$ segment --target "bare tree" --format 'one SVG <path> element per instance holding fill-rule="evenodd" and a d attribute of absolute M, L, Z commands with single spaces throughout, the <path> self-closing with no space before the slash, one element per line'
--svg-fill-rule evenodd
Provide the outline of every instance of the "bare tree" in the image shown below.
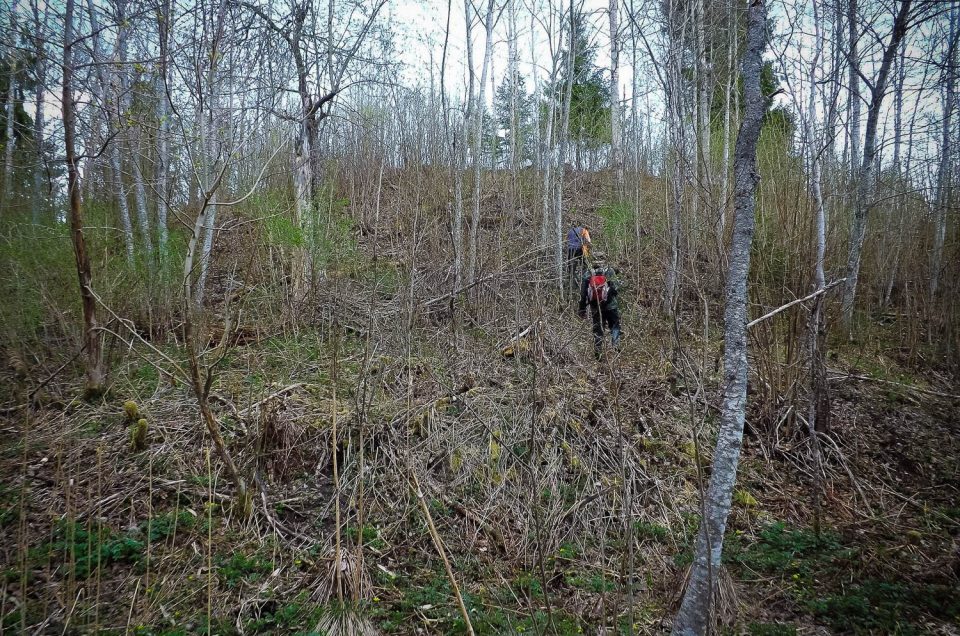
<path fill-rule="evenodd" d="M 929 287 L 929 294 L 931 302 L 938 294 L 947 222 L 947 210 L 950 203 L 950 194 L 952 186 L 952 169 L 953 165 L 952 144 L 952 118 L 956 100 L 957 55 L 958 43 L 958 20 L 960 11 L 955 4 L 950 12 L 948 40 L 943 67 L 944 84 L 942 133 L 940 165 L 938 170 L 936 196 L 936 209 L 933 246 L 931 256 Z"/>
<path fill-rule="evenodd" d="M 12 178 L 14 166 L 15 132 L 17 81 L 18 58 L 17 27 L 17 18 L 18 0 L 12 0 L 9 10 L 9 22 L 8 65 L 9 72 L 6 108 L 6 142 L 4 160 L 3 189 L 1 202 L 6 206 L 10 202 L 12 193 Z"/>
<path fill-rule="evenodd" d="M 877 138 L 877 130 L 882 103 L 886 93 L 887 83 L 894 57 L 901 41 L 906 35 L 911 16 L 912 0 L 903 0 L 894 21 L 889 41 L 884 49 L 880 66 L 873 83 L 860 75 L 870 92 L 871 99 L 869 103 L 862 158 L 856 181 L 854 214 L 851 227 L 845 285 L 842 301 L 842 310 L 844 326 L 849 331 L 852 323 L 862 251 L 866 233 L 868 215 L 872 206 L 873 184 L 878 149 Z"/>
<path fill-rule="evenodd" d="M 848 48 L 847 60 L 848 70 L 848 105 L 850 162 L 850 174 L 856 179 L 859 175 L 861 165 L 860 148 L 860 130 L 861 108 L 860 77 L 858 0 L 848 0 L 847 8 Z"/>
<path fill-rule="evenodd" d="M 74 0 L 66 0 L 64 23 L 64 38 L 62 82 L 62 113 L 64 128 L 64 141 L 68 176 L 69 218 L 73 246 L 83 308 L 86 384 L 85 391 L 88 396 L 96 395 L 103 391 L 104 375 L 102 364 L 100 338 L 96 313 L 96 302 L 91 287 L 91 269 L 84 234 L 84 224 L 80 196 L 79 172 L 75 147 L 75 122 L 73 89 L 72 85 L 74 72 L 72 55 L 74 42 L 73 25 Z"/>
<path fill-rule="evenodd" d="M 470 236 L 466 279 L 469 284 L 474 282 L 476 274 L 479 244 L 479 221 L 481 213 L 481 182 L 482 178 L 481 169 L 482 165 L 481 146 L 483 135 L 483 124 L 485 109 L 485 97 L 486 85 L 492 60 L 494 17 L 495 0 L 488 0 L 484 23 L 485 27 L 485 39 L 484 54 L 479 85 L 478 95 L 473 107 L 471 160 L 474 174 L 473 208 L 470 225 Z"/>
<path fill-rule="evenodd" d="M 33 134 L 36 153 L 36 165 L 33 172 L 33 196 L 32 207 L 34 224 L 40 223 L 43 210 L 47 207 L 45 203 L 44 181 L 47 170 L 45 163 L 44 134 L 44 115 L 47 65 L 46 44 L 46 33 L 49 20 L 50 5 L 46 3 L 41 20 L 39 0 L 33 0 L 31 5 L 34 21 L 34 69 L 36 85 L 35 92 L 35 108 Z"/>
<path fill-rule="evenodd" d="M 753 0 L 749 7 L 746 41 L 742 70 L 745 101 L 745 110 L 734 152 L 735 202 L 733 236 L 729 251 L 729 269 L 726 288 L 723 398 L 720 428 L 713 458 L 712 473 L 703 507 L 701 525 L 697 537 L 690 579 L 673 630 L 676 635 L 693 636 L 707 633 L 710 626 L 711 609 L 720 565 L 725 529 L 736 479 L 744 425 L 749 365 L 747 354 L 747 283 L 755 221 L 755 191 L 759 181 L 756 158 L 756 150 L 766 104 L 760 89 L 762 58 L 766 45 L 766 5 L 764 0 Z"/>
<path fill-rule="evenodd" d="M 171 194 L 169 186 L 171 167 L 170 163 L 171 151 L 170 139 L 172 130 L 171 121 L 172 114 L 170 100 L 171 82 L 171 59 L 170 46 L 174 14 L 172 0 L 163 0 L 157 14 L 159 49 L 159 57 L 156 75 L 157 109 L 157 119 L 159 124 L 158 173 L 158 189 L 157 218 L 159 258 L 162 266 L 166 258 L 168 235 L 168 213 Z"/>
<path fill-rule="evenodd" d="M 97 76 L 100 95 L 103 100 L 106 113 L 108 136 L 110 140 L 109 159 L 117 194 L 121 225 L 128 262 L 133 262 L 134 254 L 134 238 L 126 192 L 123 184 L 120 147 L 115 137 L 119 134 L 119 126 L 122 119 L 120 104 L 121 96 L 114 86 L 112 77 L 107 72 L 101 49 L 101 35 L 102 31 L 97 11 L 92 0 L 87 0 L 89 18 L 91 26 L 92 54 Z M 117 42 L 114 56 L 123 59 L 127 29 L 120 23 L 118 30 Z"/>
<path fill-rule="evenodd" d="M 610 0 L 608 9 L 609 17 L 611 69 L 610 94 L 611 153 L 610 160 L 615 173 L 615 192 L 618 197 L 622 196 L 624 183 L 621 121 L 619 95 L 619 5 L 618 0 Z"/>

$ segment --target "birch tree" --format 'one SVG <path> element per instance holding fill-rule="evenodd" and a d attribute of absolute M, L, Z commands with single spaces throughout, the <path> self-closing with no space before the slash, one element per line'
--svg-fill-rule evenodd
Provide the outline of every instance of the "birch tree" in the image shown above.
<path fill-rule="evenodd" d="M 17 49 L 17 20 L 18 0 L 12 0 L 9 10 L 9 29 L 8 36 L 10 40 L 7 45 L 8 67 L 9 74 L 6 107 L 6 141 L 4 161 L 2 202 L 6 208 L 12 198 L 12 177 L 14 166 L 16 103 L 19 55 Z"/>
<path fill-rule="evenodd" d="M 615 192 L 618 196 L 622 196 L 624 183 L 623 164 L 622 135 L 619 96 L 619 9 L 618 0 L 610 0 L 608 9 L 609 17 L 611 70 L 610 89 L 610 115 L 611 137 L 610 161 L 615 173 Z"/>
<path fill-rule="evenodd" d="M 950 204 L 950 194 L 952 186 L 952 169 L 953 165 L 952 142 L 953 133 L 952 122 L 953 112 L 956 102 L 956 88 L 958 33 L 958 19 L 960 12 L 955 4 L 950 11 L 948 39 L 943 67 L 944 82 L 941 153 L 937 179 L 936 198 L 936 212 L 934 222 L 934 233 L 931 257 L 929 287 L 929 297 L 932 302 L 938 293 L 947 223 L 947 211 Z"/>
<path fill-rule="evenodd" d="M 861 96 L 860 89 L 858 0 L 848 0 L 847 9 L 848 44 L 847 66 L 848 70 L 848 115 L 850 159 L 849 169 L 852 177 L 858 180 L 861 166 L 860 145 Z"/>
<path fill-rule="evenodd" d="M 729 267 L 725 296 L 725 313 L 723 398 L 720 425 L 709 486 L 703 503 L 701 525 L 696 539 L 694 559 L 687 588 L 673 630 L 674 634 L 688 636 L 706 635 L 710 627 L 712 601 L 721 564 L 721 555 L 727 519 L 730 511 L 743 435 L 749 366 L 747 352 L 747 283 L 755 221 L 755 193 L 759 180 L 756 157 L 757 145 L 766 104 L 760 89 L 762 59 L 766 44 L 766 5 L 764 0 L 751 0 L 749 7 L 746 40 L 742 69 L 745 103 L 745 110 L 734 152 L 735 194 L 733 236 L 729 251 Z"/>
<path fill-rule="evenodd" d="M 64 37 L 62 83 L 62 113 L 64 128 L 64 140 L 68 179 L 68 190 L 69 204 L 68 213 L 83 310 L 84 332 L 84 352 L 86 379 L 85 393 L 91 397 L 102 392 L 104 381 L 95 299 L 91 286 L 91 269 L 84 234 L 84 223 L 81 205 L 79 175 L 75 146 L 75 122 L 73 88 L 73 53 L 74 39 L 73 26 L 74 0 L 66 0 L 64 23 Z"/>
<path fill-rule="evenodd" d="M 166 258 L 168 235 L 168 213 L 171 194 L 169 185 L 171 152 L 170 139 L 172 133 L 170 94 L 172 81 L 171 72 L 172 68 L 170 46 L 174 15 L 172 0 L 163 0 L 157 14 L 159 49 L 159 58 L 156 76 L 157 110 L 156 114 L 159 127 L 157 198 L 158 256 L 162 267 Z"/>
<path fill-rule="evenodd" d="M 34 69 L 36 86 L 35 93 L 33 137 L 36 151 L 36 165 L 33 171 L 33 188 L 32 207 L 33 223 L 37 224 L 41 222 L 42 213 L 47 207 L 44 202 L 46 198 L 44 190 L 44 177 L 46 173 L 44 139 L 44 113 L 45 101 L 47 62 L 45 37 L 49 20 L 50 4 L 45 4 L 41 19 L 39 0 L 33 0 L 31 4 L 34 23 Z"/>
<path fill-rule="evenodd" d="M 856 180 L 854 214 L 851 225 L 845 283 L 842 301 L 842 313 L 844 325 L 848 332 L 852 324 L 860 265 L 869 213 L 872 207 L 873 185 L 878 150 L 877 131 L 882 103 L 886 93 L 887 83 L 894 57 L 901 41 L 906 35 L 911 17 L 912 0 L 903 0 L 895 17 L 890 38 L 884 49 L 879 69 L 873 82 L 869 82 L 861 75 L 869 91 L 870 96 L 861 163 Z"/>
<path fill-rule="evenodd" d="M 469 247 L 466 280 L 470 284 L 475 280 L 479 247 L 479 227 L 481 196 L 481 170 L 482 166 L 481 147 L 483 136 L 483 124 L 485 109 L 486 86 L 492 60 L 493 44 L 494 12 L 495 0 L 488 0 L 484 23 L 485 27 L 485 45 L 477 98 L 472 109 L 473 120 L 471 124 L 472 132 L 471 158 L 474 176 L 473 191 L 473 206 L 470 227 Z"/>
<path fill-rule="evenodd" d="M 134 238 L 126 192 L 123 184 L 120 149 L 116 138 L 119 133 L 119 126 L 122 119 L 119 107 L 120 96 L 115 89 L 112 74 L 108 73 L 101 47 L 101 28 L 97 10 L 92 0 L 87 0 L 87 5 L 91 27 L 92 53 L 100 95 L 104 102 L 105 118 L 107 122 L 108 139 L 110 139 L 109 157 L 116 193 L 127 261 L 132 264 L 134 257 Z M 122 57 L 125 46 L 126 30 L 121 23 L 118 28 L 115 57 Z"/>

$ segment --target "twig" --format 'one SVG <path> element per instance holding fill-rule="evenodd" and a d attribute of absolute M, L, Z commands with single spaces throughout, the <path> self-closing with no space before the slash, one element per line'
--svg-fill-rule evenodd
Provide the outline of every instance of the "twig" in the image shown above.
<path fill-rule="evenodd" d="M 850 374 L 843 374 L 827 378 L 830 381 L 834 381 L 852 379 L 887 384 L 903 388 L 914 392 L 936 396 L 951 399 L 960 399 L 960 395 L 941 392 L 929 389 L 926 389 L 894 381 L 870 377 L 870 376 Z"/>

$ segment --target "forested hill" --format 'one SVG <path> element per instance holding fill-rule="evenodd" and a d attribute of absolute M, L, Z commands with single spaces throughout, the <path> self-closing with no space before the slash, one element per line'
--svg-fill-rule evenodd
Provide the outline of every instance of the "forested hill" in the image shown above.
<path fill-rule="evenodd" d="M 0 74 L 0 295 L 0 634 L 951 634 L 960 629 L 960 338 L 956 85 L 959 9 L 934 2 L 765 3 L 474 2 L 394 7 L 382 1 L 151 2 L 18 0 L 3 8 Z"/>

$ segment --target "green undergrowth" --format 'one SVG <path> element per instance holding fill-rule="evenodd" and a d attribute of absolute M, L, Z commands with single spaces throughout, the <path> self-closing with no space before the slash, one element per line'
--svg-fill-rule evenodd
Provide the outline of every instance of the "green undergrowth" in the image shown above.
<path fill-rule="evenodd" d="M 773 523 L 762 529 L 752 542 L 740 532 L 729 535 L 724 548 L 724 559 L 737 577 L 747 581 L 767 581 L 778 576 L 787 596 L 802 610 L 834 629 L 846 633 L 923 634 L 920 623 L 925 617 L 954 622 L 960 619 L 960 597 L 948 585 L 876 577 L 876 573 L 860 571 L 866 548 L 847 542 L 833 531 L 825 531 L 818 536 L 808 529 L 790 527 L 784 523 Z M 750 633 L 763 634 L 796 633 L 788 631 L 778 631 L 781 627 L 753 625 Z"/>

